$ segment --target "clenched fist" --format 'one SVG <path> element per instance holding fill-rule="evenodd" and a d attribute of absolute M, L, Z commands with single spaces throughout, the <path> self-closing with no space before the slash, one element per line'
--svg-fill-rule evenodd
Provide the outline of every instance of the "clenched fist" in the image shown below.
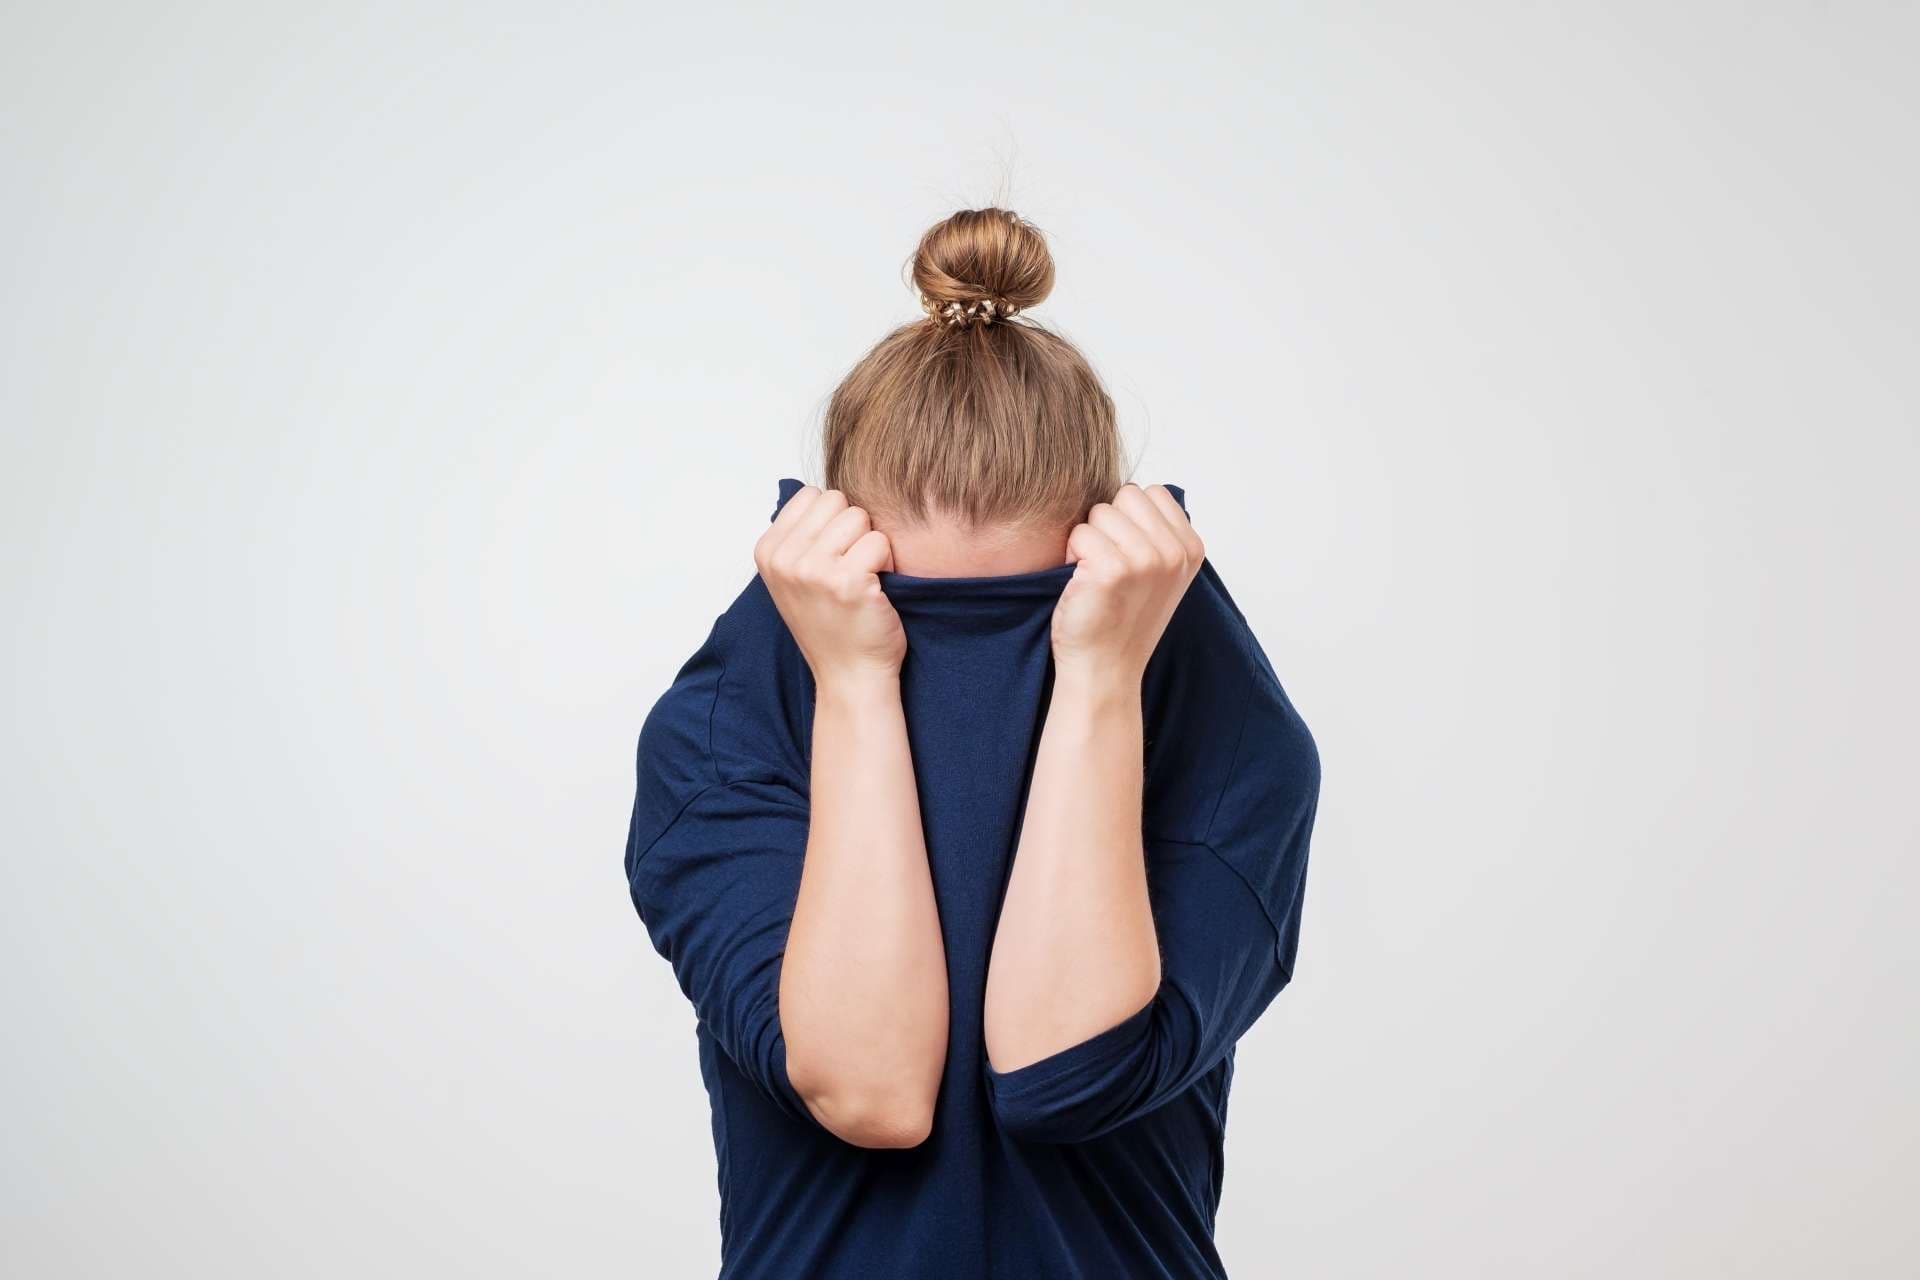
<path fill-rule="evenodd" d="M 792 495 L 754 546 L 754 561 L 779 611 L 812 670 L 816 683 L 846 678 L 898 677 L 907 649 L 905 630 L 880 585 L 876 573 L 893 568 L 891 547 L 886 535 L 872 527 L 866 510 L 850 505 L 843 491 L 806 485 Z"/>
<path fill-rule="evenodd" d="M 1069 536 L 1066 562 L 1077 566 L 1052 614 L 1052 644 L 1058 677 L 1126 681 L 1136 688 L 1173 613 L 1202 564 L 1206 549 L 1182 508 L 1163 484 L 1142 488 L 1130 482 L 1121 487 L 1111 502 L 1097 503 Z"/>

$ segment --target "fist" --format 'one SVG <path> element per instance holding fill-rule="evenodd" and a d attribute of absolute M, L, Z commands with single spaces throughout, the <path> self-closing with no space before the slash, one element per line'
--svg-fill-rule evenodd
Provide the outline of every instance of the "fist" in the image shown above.
<path fill-rule="evenodd" d="M 1069 536 L 1066 561 L 1077 565 L 1053 612 L 1051 635 L 1057 675 L 1127 680 L 1136 687 L 1173 613 L 1202 564 L 1206 548 L 1179 504 L 1162 484 L 1144 488 L 1128 482 L 1110 502 L 1097 503 Z"/>
<path fill-rule="evenodd" d="M 887 535 L 872 528 L 866 510 L 850 504 L 842 491 L 806 485 L 793 494 L 755 544 L 754 561 L 780 613 L 812 670 L 816 683 L 842 678 L 897 677 L 906 652 L 906 636 L 897 614 L 880 587 L 877 572 L 894 567 Z"/>

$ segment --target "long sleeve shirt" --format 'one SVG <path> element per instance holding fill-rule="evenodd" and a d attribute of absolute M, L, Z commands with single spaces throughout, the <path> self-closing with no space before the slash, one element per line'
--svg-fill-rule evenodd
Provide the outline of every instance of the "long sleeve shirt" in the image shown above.
<path fill-rule="evenodd" d="M 1148 1005 L 1084 1041 L 1007 1072 L 993 1070 L 983 1046 L 982 1007 L 990 954 L 1051 686 L 1050 614 L 1074 566 L 995 576 L 927 578 L 886 571 L 878 577 L 909 638 L 900 680 L 927 850 L 945 945 L 950 1003 L 947 1058 L 929 1139 L 910 1149 L 866 1149 L 843 1142 L 813 1118 L 788 1078 L 778 999 L 781 960 L 807 848 L 813 685 L 810 671 L 757 574 L 738 594 L 648 713 L 638 738 L 636 791 L 624 861 L 631 895 L 648 935 L 691 1003 L 718 1164 L 722 1279 L 1131 1280 L 1227 1276 L 1212 1238 L 1224 1175 L 1224 1129 L 1237 1042 L 1292 978 L 1320 774 L 1317 747 L 1209 560 L 1178 606 L 1143 676 L 1143 837 L 1163 983 Z M 802 486 L 782 478 L 774 513 Z"/>

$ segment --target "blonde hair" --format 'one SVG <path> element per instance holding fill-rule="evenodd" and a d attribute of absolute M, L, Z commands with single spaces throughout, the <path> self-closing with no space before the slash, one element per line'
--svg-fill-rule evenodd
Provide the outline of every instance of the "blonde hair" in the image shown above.
<path fill-rule="evenodd" d="M 925 231 L 908 263 L 927 318 L 902 325 L 875 344 L 833 392 L 822 423 L 826 487 L 843 490 L 851 503 L 893 519 L 922 523 L 936 510 L 974 525 L 1069 526 L 1082 521 L 1093 504 L 1111 499 L 1129 471 L 1112 401 L 1087 361 L 1070 342 L 1018 315 L 1047 298 L 1054 284 L 1054 263 L 1040 229 L 1010 211 L 991 207 L 956 212 Z"/>

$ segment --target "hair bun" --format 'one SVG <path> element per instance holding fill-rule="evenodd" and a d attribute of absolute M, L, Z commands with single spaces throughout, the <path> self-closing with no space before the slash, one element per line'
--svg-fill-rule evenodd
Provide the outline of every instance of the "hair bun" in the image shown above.
<path fill-rule="evenodd" d="M 1008 209 L 987 208 L 959 211 L 931 227 L 920 240 L 911 260 L 912 277 L 929 317 L 948 324 L 991 323 L 1039 304 L 1051 293 L 1054 277 L 1053 260 L 1040 230 Z"/>

